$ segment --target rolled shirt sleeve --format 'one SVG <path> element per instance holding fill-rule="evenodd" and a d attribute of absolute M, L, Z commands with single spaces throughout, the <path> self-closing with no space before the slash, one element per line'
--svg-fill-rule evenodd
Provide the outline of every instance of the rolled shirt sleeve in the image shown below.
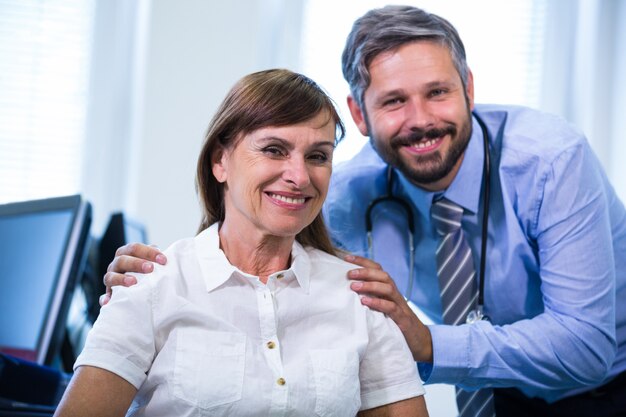
<path fill-rule="evenodd" d="M 402 333 L 394 322 L 380 313 L 367 309 L 367 318 L 369 338 L 369 342 L 360 366 L 361 398 L 361 410 L 368 409 L 423 395 L 425 391 L 418 376 L 416 365 Z"/>
<path fill-rule="evenodd" d="M 78 367 L 87 365 L 104 369 L 114 373 L 126 380 L 138 389 L 142 385 L 151 366 L 155 353 L 155 346 L 153 328 L 151 295 L 152 287 L 150 281 L 156 281 L 155 276 L 144 280 L 139 277 L 140 283 L 128 288 L 120 286 L 113 288 L 114 295 L 109 303 L 102 308 L 99 316 L 87 338 L 85 345 L 74 366 L 75 371 Z"/>

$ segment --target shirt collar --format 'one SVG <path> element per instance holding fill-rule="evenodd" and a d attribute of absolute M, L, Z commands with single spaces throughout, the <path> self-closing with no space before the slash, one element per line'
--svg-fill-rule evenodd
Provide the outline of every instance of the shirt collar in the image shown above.
<path fill-rule="evenodd" d="M 472 116 L 472 134 L 468 145 L 460 168 L 452 183 L 444 193 L 445 197 L 473 213 L 477 213 L 480 199 L 483 173 L 483 166 L 484 156 L 482 131 L 477 121 Z"/>
<path fill-rule="evenodd" d="M 404 191 L 413 202 L 419 212 L 424 213 L 429 213 L 434 196 L 443 196 L 473 213 L 478 211 L 480 193 L 483 174 L 483 163 L 484 157 L 482 131 L 477 121 L 472 117 L 473 126 L 470 141 L 465 151 L 463 160 L 460 168 L 452 183 L 443 193 L 438 192 L 434 193 L 415 186 L 402 174 L 396 170 L 396 174 Z"/>
<path fill-rule="evenodd" d="M 308 294 L 309 292 L 311 268 L 311 261 L 308 253 L 302 245 L 295 240 L 292 249 L 292 261 L 290 270 L 292 270 L 301 288 Z"/>
<path fill-rule="evenodd" d="M 194 238 L 195 244 L 196 256 L 199 262 L 207 292 L 211 292 L 232 277 L 233 273 L 241 273 L 235 266 L 231 265 L 219 245 L 218 223 L 215 223 L 200 233 Z M 271 276 L 275 276 L 282 272 L 285 276 L 293 274 L 301 288 L 307 293 L 309 292 L 311 261 L 308 253 L 299 242 L 295 241 L 292 247 L 292 262 L 290 268 L 284 271 L 278 271 Z"/>

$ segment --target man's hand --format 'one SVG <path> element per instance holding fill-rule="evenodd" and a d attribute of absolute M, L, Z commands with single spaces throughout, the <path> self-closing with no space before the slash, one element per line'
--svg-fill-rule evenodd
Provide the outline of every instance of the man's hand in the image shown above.
<path fill-rule="evenodd" d="M 414 313 L 403 296 L 398 290 L 393 280 L 382 268 L 379 264 L 369 259 L 353 255 L 346 255 L 345 260 L 363 267 L 349 271 L 348 278 L 356 282 L 351 283 L 351 288 L 360 295 L 362 304 L 385 314 L 395 322 L 402 332 L 413 355 L 415 361 L 432 363 L 433 358 L 431 334 L 428 327 L 424 325 Z"/>
<path fill-rule="evenodd" d="M 118 285 L 127 286 L 131 286 L 137 283 L 136 278 L 128 273 L 151 273 L 154 267 L 153 262 L 163 265 L 167 262 L 166 257 L 162 254 L 158 248 L 138 243 L 129 243 L 117 249 L 114 260 L 109 265 L 103 281 L 106 287 L 106 293 L 101 296 L 99 300 L 100 305 L 103 306 L 109 302 L 112 292 L 111 287 Z"/>

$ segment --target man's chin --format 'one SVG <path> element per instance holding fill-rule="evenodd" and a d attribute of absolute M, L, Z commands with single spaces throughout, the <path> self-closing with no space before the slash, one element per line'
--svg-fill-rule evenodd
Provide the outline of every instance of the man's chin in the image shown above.
<path fill-rule="evenodd" d="M 405 151 L 400 147 L 395 147 L 393 151 L 385 154 L 377 151 L 384 161 L 388 164 L 398 169 L 408 180 L 417 185 L 426 185 L 438 182 L 446 176 L 450 171 L 450 169 L 446 169 L 444 161 L 442 159 L 440 152 L 432 152 L 421 155 Z"/>
<path fill-rule="evenodd" d="M 436 183 L 440 181 L 446 177 L 446 173 L 438 172 L 427 172 L 421 171 L 417 172 L 413 170 L 414 171 L 401 171 L 406 178 L 413 183 L 417 185 L 424 186 L 428 186 Z"/>
<path fill-rule="evenodd" d="M 398 158 L 395 162 L 391 162 L 392 165 L 397 167 L 408 180 L 415 184 L 424 185 L 428 185 L 436 183 L 445 178 L 451 171 L 452 167 L 446 165 L 441 159 L 440 155 L 436 154 L 429 154 L 431 155 L 420 156 L 409 158 Z"/>

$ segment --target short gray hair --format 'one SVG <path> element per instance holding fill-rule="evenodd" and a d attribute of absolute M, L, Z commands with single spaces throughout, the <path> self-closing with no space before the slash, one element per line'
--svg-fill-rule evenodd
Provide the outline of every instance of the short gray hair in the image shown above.
<path fill-rule="evenodd" d="M 363 111 L 363 95 L 370 83 L 369 65 L 376 56 L 383 52 L 390 51 L 410 42 L 424 40 L 439 42 L 449 49 L 455 67 L 460 76 L 464 89 L 466 89 L 469 71 L 466 60 L 465 48 L 456 30 L 447 20 L 418 8 L 410 6 L 388 6 L 371 10 L 356 20 L 348 37 L 342 56 L 342 66 L 343 74 L 350 87 L 351 94 Z"/>

